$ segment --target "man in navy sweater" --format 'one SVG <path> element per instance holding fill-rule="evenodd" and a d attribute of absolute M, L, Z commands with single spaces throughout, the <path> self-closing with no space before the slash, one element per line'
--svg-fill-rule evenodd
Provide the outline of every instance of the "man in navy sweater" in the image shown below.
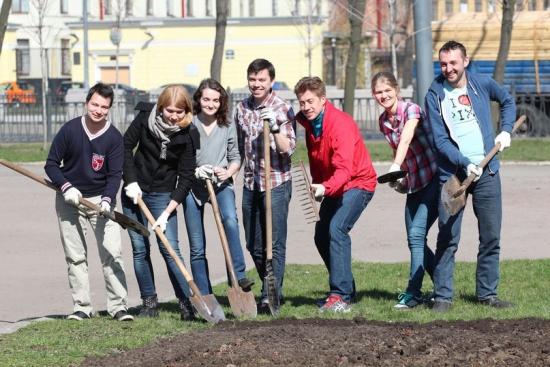
<path fill-rule="evenodd" d="M 106 286 L 108 312 L 117 321 L 132 321 L 133 317 L 127 313 L 127 286 L 123 263 L 120 230 L 118 224 L 103 217 L 98 212 L 78 203 L 80 196 L 101 207 L 101 211 L 110 211 L 115 205 L 116 196 L 121 183 L 123 160 L 123 142 L 122 135 L 106 118 L 113 101 L 114 93 L 111 87 L 102 83 L 98 83 L 90 89 L 86 98 L 86 114 L 71 120 L 63 125 L 53 140 L 45 166 L 45 170 L 50 179 L 64 193 L 56 195 L 55 203 L 62 243 L 68 268 L 68 273 L 74 308 L 74 313 L 67 318 L 78 321 L 92 317 L 92 307 L 88 272 L 86 234 L 88 221 L 96 238 Z"/>

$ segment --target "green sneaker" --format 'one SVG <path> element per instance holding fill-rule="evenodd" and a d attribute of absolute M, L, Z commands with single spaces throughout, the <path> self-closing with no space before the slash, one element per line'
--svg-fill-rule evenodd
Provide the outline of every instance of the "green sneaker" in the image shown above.
<path fill-rule="evenodd" d="M 418 297 L 408 293 L 401 293 L 398 297 L 399 302 L 394 306 L 395 309 L 404 310 L 409 310 L 416 307 L 425 305 L 424 304 L 424 300 L 422 297 Z"/>

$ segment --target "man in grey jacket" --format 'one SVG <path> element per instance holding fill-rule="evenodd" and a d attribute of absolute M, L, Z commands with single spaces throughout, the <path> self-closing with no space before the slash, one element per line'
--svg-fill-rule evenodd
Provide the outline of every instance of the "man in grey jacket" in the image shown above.
<path fill-rule="evenodd" d="M 474 212 L 478 220 L 479 236 L 478 260 L 476 274 L 476 297 L 480 303 L 498 308 L 514 307 L 513 303 L 504 301 L 498 298 L 500 239 L 502 216 L 501 183 L 498 170 L 500 166 L 497 156 L 493 157 L 484 169 L 477 167 L 489 151 L 500 141 L 500 151 L 510 146 L 511 134 L 516 115 L 516 107 L 512 96 L 508 93 L 490 77 L 469 73 L 466 69 L 469 63 L 464 45 L 455 41 L 449 41 L 443 45 L 439 51 L 439 57 L 442 73 L 433 82 L 426 96 L 425 103 L 427 115 L 433 130 L 441 182 L 441 186 L 454 174 L 462 181 L 473 172 L 477 176 L 466 192 L 466 196 L 471 194 Z M 444 313 L 449 311 L 454 295 L 453 279 L 455 256 L 459 244 L 464 207 L 454 217 L 446 213 L 440 199 L 439 208 L 439 231 L 435 256 L 434 283 L 434 312 Z M 490 106 L 491 101 L 499 102 L 502 121 L 501 133 L 495 137 L 492 124 Z"/>

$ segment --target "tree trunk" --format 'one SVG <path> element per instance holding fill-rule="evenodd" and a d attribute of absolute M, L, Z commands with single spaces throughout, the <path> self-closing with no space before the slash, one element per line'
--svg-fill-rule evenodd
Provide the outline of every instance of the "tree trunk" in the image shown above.
<path fill-rule="evenodd" d="M 355 88 L 356 86 L 357 71 L 362 35 L 362 27 L 366 2 L 363 0 L 349 0 L 348 5 L 350 12 L 350 22 L 351 28 L 350 41 L 350 45 L 346 67 L 346 74 L 344 90 L 344 103 L 343 110 L 351 116 L 353 117 L 354 113 Z"/>
<path fill-rule="evenodd" d="M 221 70 L 225 40 L 226 28 L 228 12 L 228 2 L 225 0 L 216 0 L 216 33 L 215 38 L 214 51 L 211 63 L 210 73 L 211 77 L 221 83 Z"/>
<path fill-rule="evenodd" d="M 504 74 L 510 48 L 513 26 L 513 21 L 515 0 L 502 0 L 503 16 L 501 26 L 501 33 L 499 50 L 493 75 L 493 79 L 502 86 L 503 82 Z M 493 124 L 495 131 L 500 131 L 499 122 L 499 106 L 494 102 L 491 109 Z"/>

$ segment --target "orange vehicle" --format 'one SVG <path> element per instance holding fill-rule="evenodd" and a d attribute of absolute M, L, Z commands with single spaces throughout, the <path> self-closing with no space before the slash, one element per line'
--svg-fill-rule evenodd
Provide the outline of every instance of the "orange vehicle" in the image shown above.
<path fill-rule="evenodd" d="M 10 81 L 0 83 L 0 103 L 2 102 L 11 104 L 26 103 L 36 103 L 34 87 L 31 83 L 20 82 Z"/>

